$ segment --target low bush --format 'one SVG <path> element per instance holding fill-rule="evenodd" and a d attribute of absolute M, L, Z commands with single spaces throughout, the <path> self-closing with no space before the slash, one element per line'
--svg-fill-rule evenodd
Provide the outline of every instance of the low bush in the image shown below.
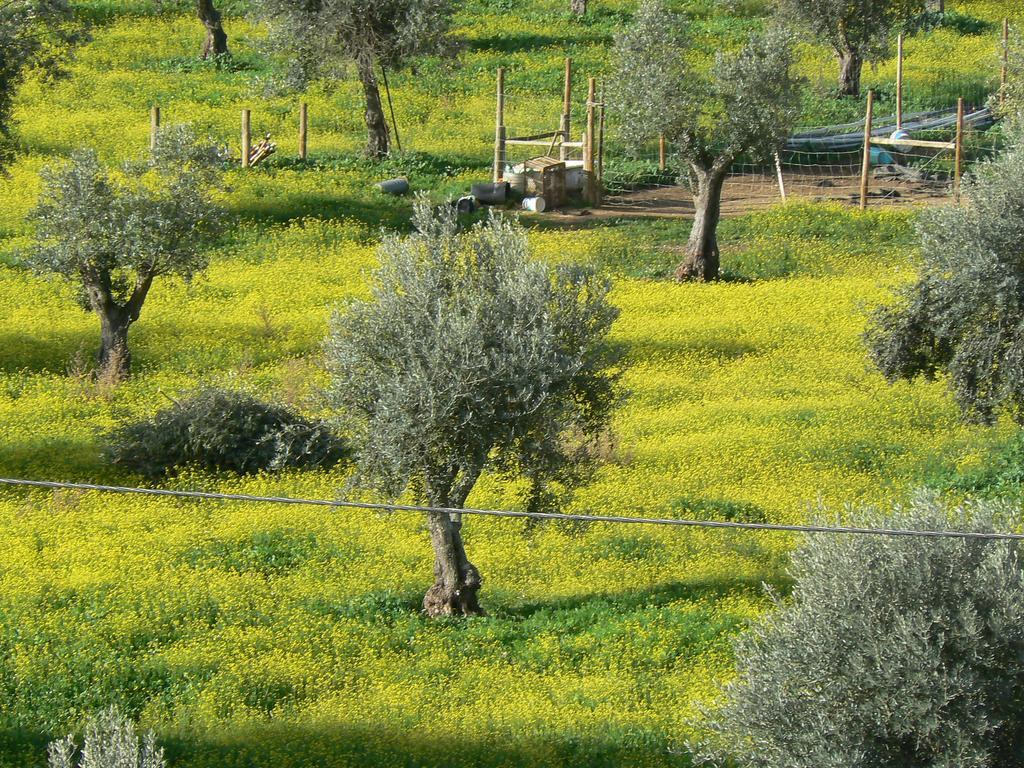
<path fill-rule="evenodd" d="M 84 742 L 80 755 L 76 755 L 77 749 L 74 737 L 70 735 L 49 744 L 48 751 L 48 768 L 122 768 L 166 768 L 163 749 L 156 745 L 155 735 L 151 730 L 140 739 L 133 722 L 111 707 L 91 717 L 85 727 Z"/>
<path fill-rule="evenodd" d="M 331 467 L 346 459 L 349 454 L 346 443 L 332 432 L 324 422 L 308 420 L 290 409 L 261 401 L 244 393 L 209 388 L 156 413 L 152 418 L 120 427 L 108 435 L 106 455 L 111 462 L 154 480 L 186 466 L 197 466 L 207 470 L 235 472 L 245 474 L 296 467 Z"/>
<path fill-rule="evenodd" d="M 820 535 L 811 538 L 794 556 L 793 574 L 797 582 L 791 599 L 737 642 L 737 679 L 726 687 L 727 701 L 713 721 L 710 757 L 715 762 L 733 759 L 750 768 L 868 768 L 876 766 L 967 768 L 1020 765 L 1024 750 L 1024 575 L 1018 542 L 945 538 Z M 992 531 L 1006 526 L 1005 508 L 983 501 L 949 511 L 933 495 L 919 495 L 905 512 L 867 517 L 868 524 L 900 529 Z"/>

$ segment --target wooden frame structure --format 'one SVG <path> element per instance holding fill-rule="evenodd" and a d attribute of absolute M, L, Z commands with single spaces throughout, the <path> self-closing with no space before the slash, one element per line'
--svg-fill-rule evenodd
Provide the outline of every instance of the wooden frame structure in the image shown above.
<path fill-rule="evenodd" d="M 604 106 L 596 101 L 596 80 L 592 77 L 588 81 L 587 118 L 586 129 L 581 140 L 571 141 L 571 117 L 573 69 L 571 58 L 566 58 L 565 65 L 562 112 L 557 130 L 527 135 L 509 137 L 505 119 L 505 68 L 501 67 L 497 70 L 494 156 L 492 175 L 492 180 L 496 183 L 503 179 L 508 146 L 534 146 L 547 148 L 546 155 L 554 157 L 554 148 L 558 147 L 558 158 L 564 162 L 570 149 L 581 149 L 583 154 L 584 188 L 584 198 L 591 205 L 597 207 L 601 204 L 602 188 L 600 174 L 603 164 L 603 144 Z M 599 124 L 596 111 L 599 107 L 601 111 Z M 597 137 L 598 124 L 602 135 Z"/>
<path fill-rule="evenodd" d="M 871 148 L 875 146 L 901 149 L 906 148 L 917 148 L 951 152 L 954 154 L 953 187 L 955 202 L 960 203 L 964 153 L 965 113 L 965 103 L 962 97 L 958 98 L 955 140 L 951 142 L 908 139 L 893 139 L 873 136 L 873 124 L 875 95 L 873 89 L 868 94 L 864 134 L 863 157 L 860 196 L 860 211 L 866 211 L 870 188 L 871 163 Z M 900 119 L 896 125 L 902 125 Z"/>

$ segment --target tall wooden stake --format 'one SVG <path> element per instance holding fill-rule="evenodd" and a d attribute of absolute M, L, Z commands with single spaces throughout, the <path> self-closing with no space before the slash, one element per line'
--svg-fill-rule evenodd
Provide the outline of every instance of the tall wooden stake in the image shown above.
<path fill-rule="evenodd" d="M 308 107 L 306 102 L 301 102 L 299 113 L 299 133 L 298 137 L 299 147 L 299 158 L 304 161 L 307 159 L 307 145 L 308 123 Z"/>
<path fill-rule="evenodd" d="M 964 132 L 964 100 L 962 97 L 958 99 L 954 170 L 954 198 L 956 203 L 959 203 L 961 199 L 961 187 L 963 166 Z"/>
<path fill-rule="evenodd" d="M 565 161 L 568 157 L 568 148 L 563 143 L 570 141 L 571 129 L 571 110 L 572 88 L 572 62 L 571 58 L 565 58 L 565 65 L 563 99 L 563 111 L 560 124 L 560 129 L 563 144 L 560 149 L 559 159 Z"/>
<path fill-rule="evenodd" d="M 666 159 L 666 140 L 664 134 L 659 134 L 659 171 L 665 171 L 667 166 Z"/>
<path fill-rule="evenodd" d="M 903 103 L 904 81 L 904 33 L 899 33 L 897 43 L 897 75 L 896 98 L 896 124 L 897 130 L 903 129 Z"/>
<path fill-rule="evenodd" d="M 1000 106 L 1005 107 L 1007 97 L 1009 68 L 1009 22 L 1008 18 L 1004 18 L 1003 22 L 1002 43 L 1003 47 L 1000 92 Z"/>
<path fill-rule="evenodd" d="M 604 143 L 605 125 L 605 111 L 604 88 L 602 87 L 599 125 L 598 132 L 597 165 L 597 177 L 599 189 L 603 189 Z"/>
<path fill-rule="evenodd" d="M 250 109 L 243 109 L 241 113 L 241 163 L 243 168 L 248 168 L 250 165 L 251 141 L 250 124 Z"/>
<path fill-rule="evenodd" d="M 777 178 L 781 199 L 784 205 L 787 201 L 787 197 L 784 177 L 780 154 L 776 150 L 774 157 L 777 174 Z"/>
<path fill-rule="evenodd" d="M 868 91 L 864 138 L 864 154 L 862 168 L 860 199 L 860 210 L 864 212 L 867 208 L 867 204 L 869 188 L 869 178 L 871 170 L 871 144 L 873 124 L 874 96 L 874 90 Z"/>
<path fill-rule="evenodd" d="M 505 157 L 505 137 L 506 139 L 504 120 L 504 83 L 505 71 L 504 67 L 499 67 L 497 74 L 496 126 L 493 171 L 493 180 L 496 184 L 503 178 Z"/>
<path fill-rule="evenodd" d="M 150 123 L 150 148 L 151 150 L 155 149 L 160 125 L 160 107 L 155 105 L 151 108 Z"/>
<path fill-rule="evenodd" d="M 596 78 L 590 77 L 588 81 L 587 114 L 587 126 L 584 153 L 584 171 L 587 201 L 594 207 L 600 206 L 600 191 L 594 171 L 595 149 Z"/>

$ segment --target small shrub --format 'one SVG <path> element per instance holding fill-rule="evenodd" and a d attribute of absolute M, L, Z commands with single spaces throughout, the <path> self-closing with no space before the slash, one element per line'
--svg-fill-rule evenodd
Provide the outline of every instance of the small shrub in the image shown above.
<path fill-rule="evenodd" d="M 83 746 L 77 763 L 75 759 L 77 749 L 74 737 L 69 735 L 48 745 L 48 768 L 131 768 L 165 768 L 166 764 L 162 748 L 157 747 L 154 733 L 150 731 L 140 740 L 133 722 L 120 714 L 116 708 L 111 707 L 90 718 L 86 725 Z"/>
<path fill-rule="evenodd" d="M 215 471 L 232 471 L 242 474 L 280 470 L 292 467 L 331 467 L 346 459 L 349 453 L 345 442 L 333 434 L 324 422 L 308 420 L 288 408 L 260 401 L 246 394 L 210 388 L 157 413 L 150 419 L 120 427 L 108 435 L 107 458 L 114 463 L 152 479 L 161 477 L 185 466 L 192 465 Z"/>
<path fill-rule="evenodd" d="M 791 600 L 737 642 L 737 679 L 726 688 L 726 703 L 711 724 L 710 759 L 733 759 L 750 768 L 872 768 L 876 766 L 967 768 L 1019 765 L 1024 751 L 1024 572 L 1017 542 L 899 537 L 821 535 L 809 538 L 793 559 L 796 584 Z M 920 495 L 907 510 L 889 516 L 869 515 L 866 523 L 895 528 L 992 532 L 1007 508 L 982 501 L 949 511 L 932 495 Z"/>

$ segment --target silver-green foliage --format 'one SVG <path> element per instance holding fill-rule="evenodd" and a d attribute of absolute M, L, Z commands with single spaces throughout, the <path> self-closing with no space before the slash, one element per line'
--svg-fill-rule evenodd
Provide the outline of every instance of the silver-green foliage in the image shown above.
<path fill-rule="evenodd" d="M 897 301 L 876 311 L 866 337 L 872 359 L 889 381 L 948 373 L 949 384 L 966 420 L 989 423 L 1003 410 L 1024 423 L 1024 185 L 1024 147 L 1019 129 L 1010 132 L 1013 148 L 976 172 L 976 177 L 965 185 L 966 204 L 958 207 L 939 207 L 922 214 L 918 227 L 921 244 L 921 259 L 917 281 L 900 291 Z"/>
<path fill-rule="evenodd" d="M 532 470 L 550 476 L 570 475 L 587 457 L 585 442 L 605 427 L 616 399 L 616 352 L 606 338 L 618 311 L 607 302 L 608 282 L 587 269 L 574 266 L 551 267 L 530 258 L 526 234 L 516 222 L 497 215 L 461 234 L 452 208 L 443 205 L 436 214 L 422 198 L 415 206 L 414 223 L 419 232 L 407 237 L 387 235 L 380 248 L 380 263 L 369 299 L 354 300 L 333 316 L 327 347 L 335 403 L 354 420 L 349 429 L 358 436 L 359 469 L 363 480 L 393 495 L 412 483 L 433 503 L 461 506 L 481 471 L 488 466 L 511 471 Z"/>
<path fill-rule="evenodd" d="M 112 706 L 90 718 L 86 724 L 82 749 L 78 756 L 74 736 L 70 735 L 49 744 L 48 752 L 48 768 L 166 768 L 163 749 L 157 746 L 154 732 L 150 731 L 140 739 L 134 723 Z"/>
<path fill-rule="evenodd" d="M 717 53 L 709 66 L 696 60 L 694 38 L 685 17 L 669 10 L 661 0 L 644 0 L 631 24 L 616 39 L 612 98 L 622 138 L 636 148 L 663 133 L 679 152 L 684 161 L 705 170 L 726 168 L 740 156 L 756 161 L 769 158 L 787 136 L 799 114 L 799 81 L 793 74 L 794 57 L 792 36 L 783 26 L 775 25 L 750 36 L 745 45 L 735 53 Z"/>
<path fill-rule="evenodd" d="M 1024 573 L 1017 542 L 863 536 L 820 535 L 808 539 L 793 558 L 794 592 L 765 620 L 742 636 L 736 644 L 737 677 L 726 689 L 726 701 L 712 721 L 711 757 L 755 768 L 1004 768 L 1024 761 Z M 950 510 L 933 495 L 921 494 L 907 508 L 888 515 L 868 514 L 862 523 L 905 529 L 991 531 L 1006 524 L 1010 509 L 981 502 Z"/>
<path fill-rule="evenodd" d="M 331 79 L 344 76 L 353 62 L 397 66 L 414 56 L 438 52 L 447 45 L 452 8 L 451 0 L 319 0 L 312 2 L 301 0 L 256 0 L 252 6 L 254 15 L 268 26 L 269 36 L 265 45 L 284 63 L 289 85 L 302 87 L 315 78 Z"/>
<path fill-rule="evenodd" d="M 161 131 L 154 149 L 146 160 L 111 170 L 102 164 L 94 151 L 85 149 L 74 152 L 70 163 L 47 167 L 42 171 L 43 191 L 32 216 L 36 224 L 36 245 L 29 257 L 29 264 L 41 272 L 52 272 L 82 285 L 92 299 L 96 292 L 107 293 L 119 303 L 129 303 L 133 291 L 160 275 L 173 274 L 188 278 L 205 268 L 208 259 L 203 247 L 220 230 L 225 212 L 212 200 L 211 191 L 218 181 L 225 150 L 211 143 L 199 141 L 188 126 L 172 126 Z"/>

